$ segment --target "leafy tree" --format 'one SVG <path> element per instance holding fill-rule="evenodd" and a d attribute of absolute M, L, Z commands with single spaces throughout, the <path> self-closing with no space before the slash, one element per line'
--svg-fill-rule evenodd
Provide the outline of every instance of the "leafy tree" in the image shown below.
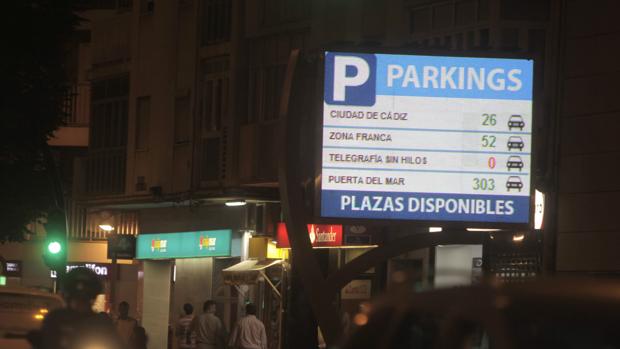
<path fill-rule="evenodd" d="M 30 232 L 27 225 L 44 216 L 47 211 L 55 207 L 53 180 L 49 164 L 47 141 L 55 129 L 61 125 L 63 120 L 62 103 L 68 83 L 65 69 L 66 55 L 77 21 L 74 11 L 75 0 L 10 0 L 3 2 L 2 17 L 0 26 L 2 34 L 2 52 L 0 56 L 0 129 L 2 133 L 0 140 L 0 242 L 23 240 Z"/>

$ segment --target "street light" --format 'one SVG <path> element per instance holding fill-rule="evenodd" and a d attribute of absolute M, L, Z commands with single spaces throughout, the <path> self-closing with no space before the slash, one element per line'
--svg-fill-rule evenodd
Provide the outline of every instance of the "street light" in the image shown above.
<path fill-rule="evenodd" d="M 99 228 L 107 232 L 113 231 L 115 229 L 112 225 L 108 224 L 101 224 L 100 223 Z"/>
<path fill-rule="evenodd" d="M 225 204 L 226 206 L 231 207 L 244 206 L 246 205 L 246 201 L 244 200 L 233 200 L 231 201 L 227 201 Z"/>

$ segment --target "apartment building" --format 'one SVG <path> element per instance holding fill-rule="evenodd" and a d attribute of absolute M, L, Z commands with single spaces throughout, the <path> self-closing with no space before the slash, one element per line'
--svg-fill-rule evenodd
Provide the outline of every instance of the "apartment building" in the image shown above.
<path fill-rule="evenodd" d="M 99 225 L 110 224 L 118 234 L 172 233 L 230 228 L 234 247 L 229 258 L 210 258 L 176 263 L 176 271 L 185 284 L 169 292 L 166 310 L 148 316 L 175 318 L 181 301 L 198 302 L 208 298 L 235 299 L 217 276 L 217 271 L 244 258 L 248 233 L 271 234 L 279 217 L 277 164 L 278 154 L 278 111 L 289 52 L 300 48 L 310 60 L 325 50 L 369 50 L 409 53 L 450 52 L 532 57 L 535 61 L 534 186 L 546 195 L 545 223 L 528 247 L 516 251 L 504 246 L 489 246 L 499 268 L 514 268 L 514 278 L 523 271 L 617 271 L 618 261 L 612 248 L 618 226 L 607 212 L 616 205 L 617 188 L 612 176 L 617 150 L 609 123 L 616 124 L 613 84 L 598 75 L 613 70 L 613 49 L 605 62 L 591 61 L 614 43 L 616 27 L 611 15 L 618 8 L 614 1 L 601 1 L 600 8 L 589 6 L 586 1 L 536 0 L 365 0 L 361 1 L 283 0 L 104 0 L 92 1 L 82 15 L 89 20 L 83 27 L 77 66 L 76 106 L 89 121 L 88 152 L 75 163 L 70 238 L 102 243 L 109 234 Z M 144 284 L 166 286 L 173 269 L 161 262 L 145 261 Z M 320 114 L 299 116 L 315 126 Z M 227 207 L 225 202 L 244 201 L 247 206 Z M 153 304 L 161 299 L 138 299 L 138 304 Z M 201 268 L 209 271 L 192 287 Z M 166 333 L 153 322 L 150 333 Z M 236 317 L 231 307 L 225 314 L 230 322 Z M 314 158 L 316 150 L 309 146 L 308 159 Z M 198 298 L 190 294 L 198 289 L 205 290 Z M 316 135 L 308 131 L 309 145 Z M 313 168 L 312 160 L 301 166 Z"/>

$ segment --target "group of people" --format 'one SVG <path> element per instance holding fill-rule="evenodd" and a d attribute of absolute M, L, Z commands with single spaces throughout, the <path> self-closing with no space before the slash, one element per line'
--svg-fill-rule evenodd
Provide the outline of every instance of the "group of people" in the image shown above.
<path fill-rule="evenodd" d="M 147 336 L 144 328 L 133 318 L 129 316 L 130 304 L 124 301 L 118 305 L 118 315 L 114 320 L 105 312 L 97 314 L 92 309 L 95 299 L 103 290 L 103 286 L 97 275 L 88 268 L 75 268 L 64 276 L 62 282 L 62 291 L 67 307 L 53 310 L 45 318 L 40 329 L 29 333 L 28 338 L 34 349 L 70 349 L 93 348 L 120 349 L 147 349 Z M 267 339 L 264 325 L 256 316 L 256 305 L 246 304 L 246 316 L 239 320 L 228 337 L 221 321 L 216 315 L 216 303 L 208 300 L 203 307 L 203 314 L 194 317 L 192 304 L 184 304 L 185 315 L 178 321 L 176 333 L 180 349 L 224 349 L 228 347 L 235 349 L 267 349 Z"/>
<path fill-rule="evenodd" d="M 178 320 L 176 328 L 176 333 L 179 349 L 223 349 L 228 347 L 236 349 L 267 349 L 267 339 L 264 325 L 256 316 L 256 306 L 253 304 L 247 304 L 245 308 L 246 315 L 236 323 L 229 337 L 227 335 L 226 330 L 221 321 L 216 315 L 216 302 L 209 300 L 204 303 L 202 314 L 194 316 L 194 310 L 192 304 L 184 304 L 184 309 L 185 315 Z"/>
<path fill-rule="evenodd" d="M 121 302 L 118 307 L 119 313 L 118 317 L 114 320 L 106 313 L 95 313 L 92 308 L 96 298 L 103 290 L 103 286 L 97 275 L 88 268 L 75 268 L 64 276 L 61 283 L 62 293 L 66 302 L 66 307 L 53 310 L 45 318 L 40 329 L 29 333 L 28 338 L 34 349 L 69 349 L 92 348 L 121 349 L 146 349 L 147 338 L 144 328 L 140 326 L 137 321 L 129 316 L 129 303 Z"/>

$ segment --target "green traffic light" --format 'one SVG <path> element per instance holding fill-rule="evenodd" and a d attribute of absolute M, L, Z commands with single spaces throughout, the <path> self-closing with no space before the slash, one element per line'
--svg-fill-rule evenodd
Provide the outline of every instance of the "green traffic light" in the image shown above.
<path fill-rule="evenodd" d="M 59 242 L 55 241 L 54 242 L 50 242 L 48 245 L 48 251 L 52 254 L 57 254 L 61 252 L 62 248 L 61 244 Z"/>

